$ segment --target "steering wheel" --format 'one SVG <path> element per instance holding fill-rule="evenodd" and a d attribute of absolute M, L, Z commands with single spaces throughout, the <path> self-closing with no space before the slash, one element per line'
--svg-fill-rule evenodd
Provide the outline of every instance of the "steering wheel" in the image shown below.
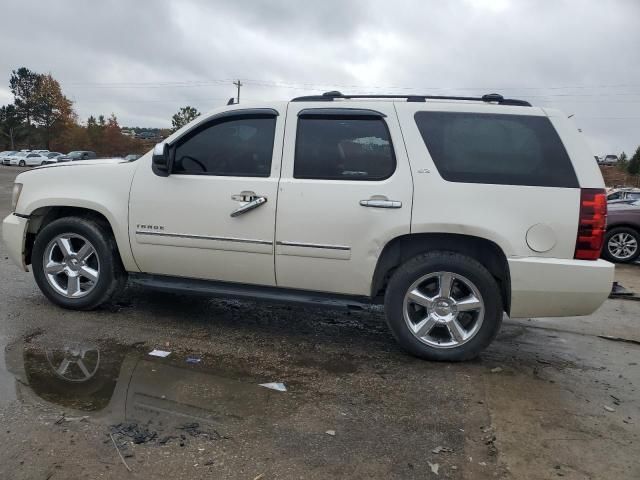
<path fill-rule="evenodd" d="M 185 155 L 181 157 L 180 161 L 181 167 L 183 162 L 186 159 L 190 160 L 199 166 L 203 172 L 206 172 L 207 170 L 206 166 L 199 160 L 193 157 L 188 155 Z"/>

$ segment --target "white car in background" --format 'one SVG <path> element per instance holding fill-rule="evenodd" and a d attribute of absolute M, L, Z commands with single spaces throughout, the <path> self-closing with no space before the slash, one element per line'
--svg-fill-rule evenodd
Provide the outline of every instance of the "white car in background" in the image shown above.
<path fill-rule="evenodd" d="M 21 152 L 11 157 L 10 158 L 10 165 L 23 167 L 28 166 L 38 166 L 45 165 L 48 160 L 48 157 L 42 154 L 31 152 Z"/>
<path fill-rule="evenodd" d="M 0 153 L 0 162 L 4 165 L 9 165 L 11 156 L 15 155 L 16 154 L 20 152 L 16 151 L 5 151 Z"/>
<path fill-rule="evenodd" d="M 49 152 L 44 154 L 47 158 L 47 159 L 44 164 L 53 164 L 58 163 L 58 158 L 62 156 L 63 156 L 63 154 L 59 152 Z"/>

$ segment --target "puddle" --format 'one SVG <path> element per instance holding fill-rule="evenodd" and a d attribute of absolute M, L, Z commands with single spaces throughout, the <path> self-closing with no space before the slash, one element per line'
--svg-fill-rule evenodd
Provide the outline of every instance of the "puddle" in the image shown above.
<path fill-rule="evenodd" d="M 212 439 L 226 439 L 247 422 L 253 422 L 265 417 L 278 418 L 286 409 L 287 401 L 283 394 L 263 388 L 258 385 L 272 379 L 256 378 L 243 370 L 222 368 L 222 360 L 208 356 L 197 356 L 192 352 L 173 352 L 166 358 L 151 357 L 148 353 L 153 349 L 142 345 L 124 345 L 111 341 L 100 342 L 44 339 L 36 335 L 24 338 L 5 346 L 2 358 L 6 365 L 0 376 L 1 399 L 8 402 L 16 399 L 36 405 L 44 403 L 58 407 L 64 414 L 61 423 L 70 418 L 86 418 L 107 424 L 111 430 L 121 436 L 139 435 L 140 428 L 152 434 L 142 436 L 151 442 L 174 437 L 182 442 L 187 432 L 194 436 L 202 436 Z"/>

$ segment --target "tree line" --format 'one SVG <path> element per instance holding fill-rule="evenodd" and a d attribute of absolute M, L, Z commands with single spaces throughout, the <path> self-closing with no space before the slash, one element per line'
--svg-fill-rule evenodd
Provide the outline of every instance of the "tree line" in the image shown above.
<path fill-rule="evenodd" d="M 24 67 L 12 71 L 9 81 L 10 90 L 14 98 L 11 104 L 0 106 L 0 149 L 5 150 L 32 149 L 47 149 L 53 151 L 91 150 L 102 156 L 124 155 L 132 153 L 142 154 L 151 147 L 147 142 L 122 134 L 117 118 L 113 113 L 107 118 L 103 115 L 89 117 L 84 125 L 80 124 L 71 100 L 65 96 L 59 82 L 49 74 L 38 73 Z"/>
<path fill-rule="evenodd" d="M 629 159 L 626 153 L 623 151 L 618 158 L 618 167 L 631 175 L 636 175 L 640 174 L 640 145 L 636 150 L 633 156 Z"/>

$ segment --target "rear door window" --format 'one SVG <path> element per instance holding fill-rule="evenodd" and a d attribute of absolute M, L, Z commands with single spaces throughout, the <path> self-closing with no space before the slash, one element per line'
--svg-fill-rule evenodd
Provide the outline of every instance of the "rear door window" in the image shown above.
<path fill-rule="evenodd" d="M 396 162 L 389 131 L 384 120 L 378 117 L 339 115 L 306 115 L 298 119 L 294 168 L 294 178 L 370 181 L 382 180 L 391 176 L 395 170 Z"/>
<path fill-rule="evenodd" d="M 453 182 L 538 186 L 577 188 L 579 184 L 569 157 L 556 131 L 547 117 L 519 115 L 466 113 L 462 112 L 416 112 L 415 118 L 419 131 L 440 174 L 445 180 Z"/>

